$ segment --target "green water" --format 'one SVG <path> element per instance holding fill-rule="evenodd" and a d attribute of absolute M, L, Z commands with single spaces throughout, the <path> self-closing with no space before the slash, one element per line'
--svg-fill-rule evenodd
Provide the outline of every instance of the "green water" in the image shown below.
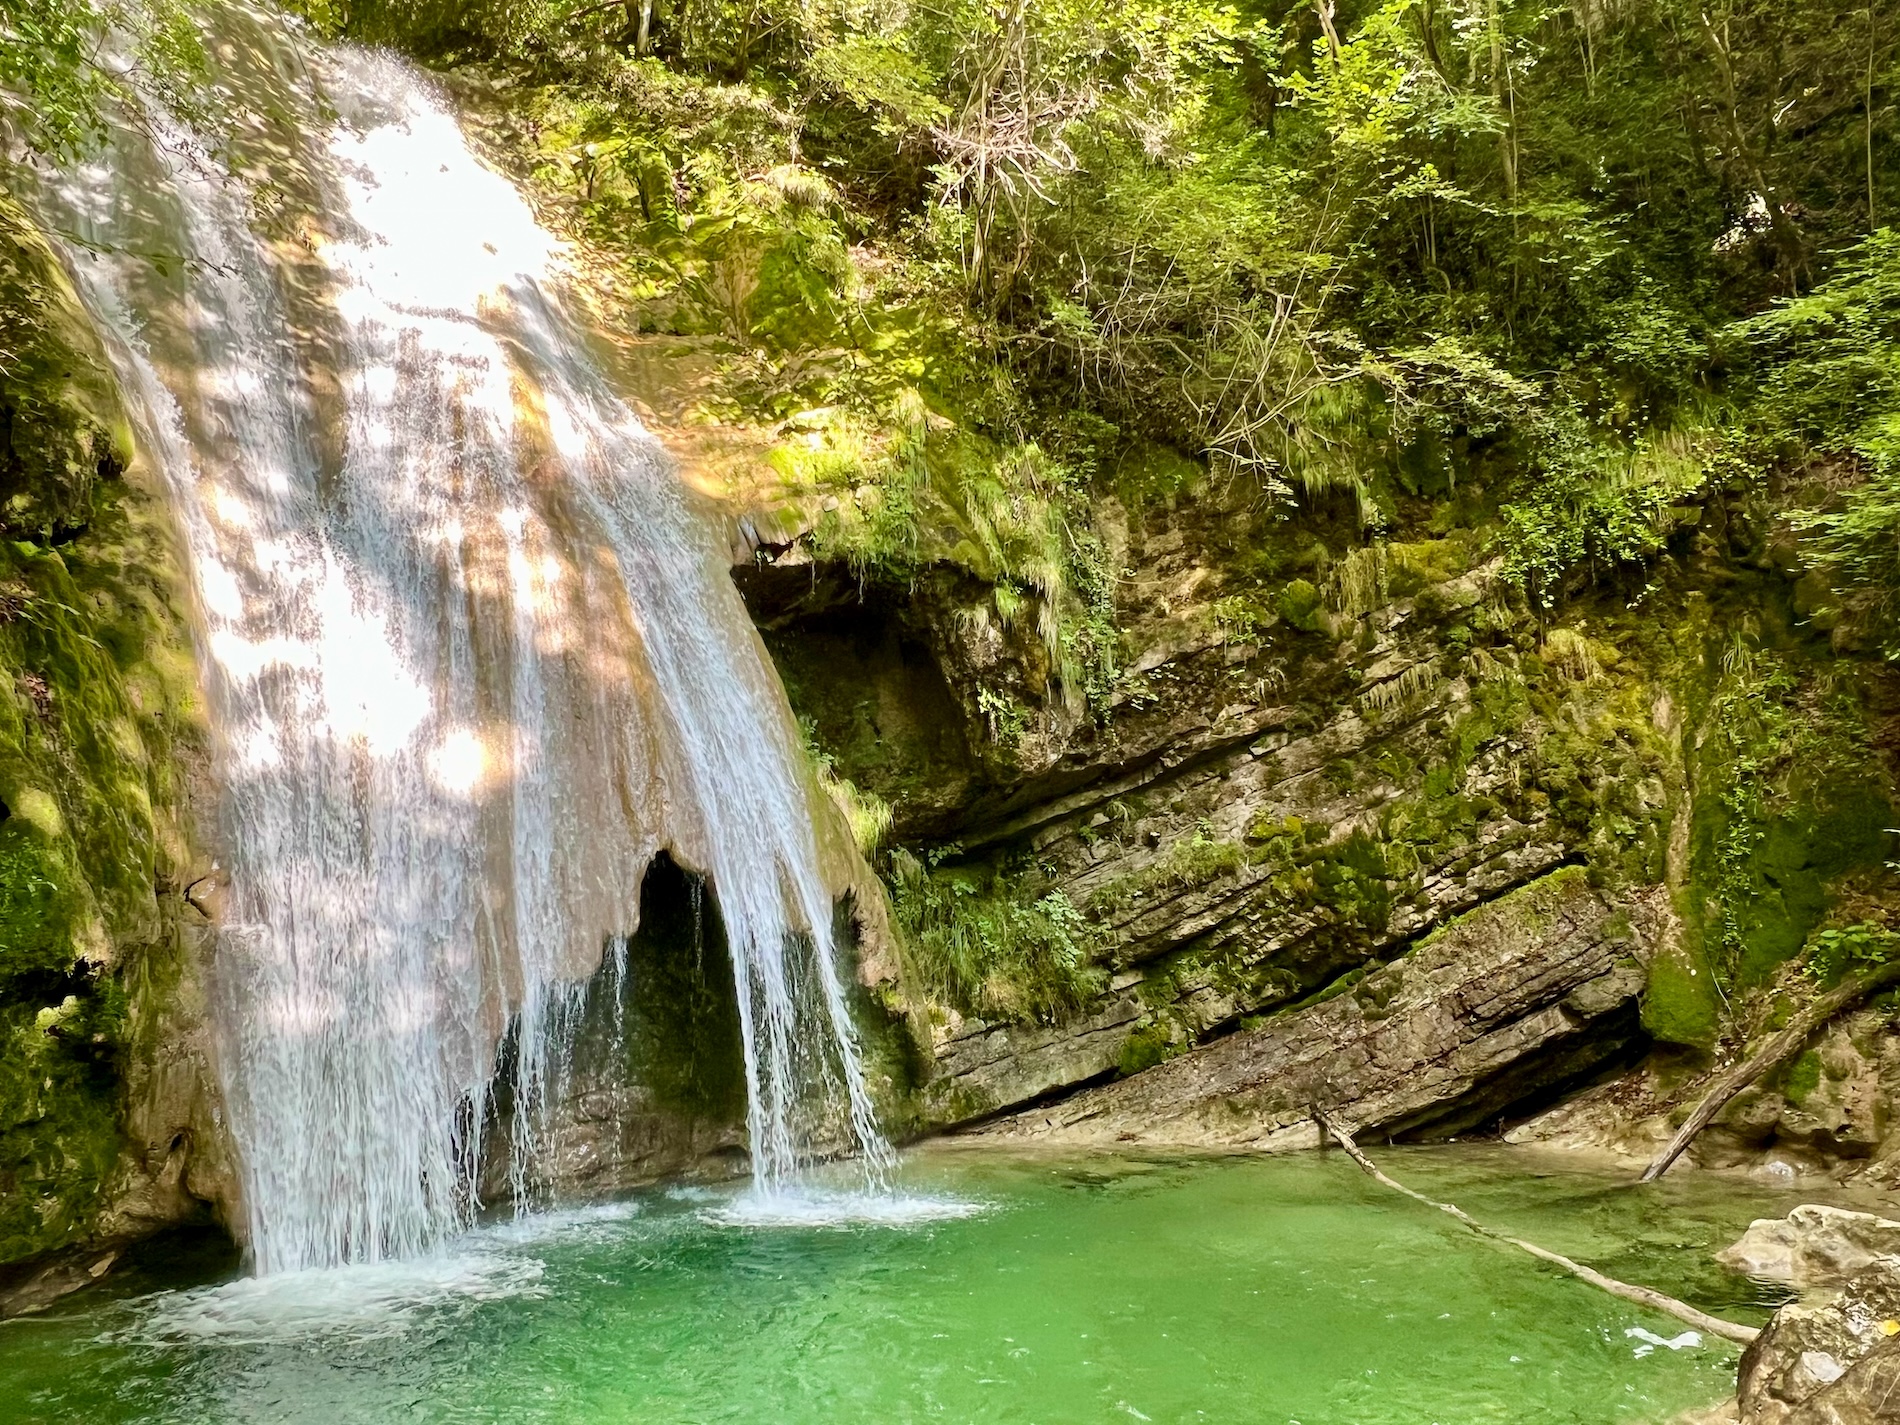
<path fill-rule="evenodd" d="M 1660 1421 L 1727 1393 L 1735 1349 L 1717 1341 L 1671 1350 L 1625 1334 L 1634 1326 L 1674 1339 L 1682 1328 L 1473 1238 L 1441 1215 L 1394 1197 L 1337 1155 L 1272 1158 L 1035 1157 L 943 1148 L 910 1155 L 901 1172 L 905 1193 L 981 1207 L 974 1216 L 893 1226 L 736 1226 L 718 1217 L 727 1192 L 676 1191 L 477 1233 L 438 1263 L 320 1274 L 283 1284 L 176 1282 L 161 1291 L 151 1270 L 49 1315 L 0 1325 L 0 1421 L 218 1425 L 492 1422 L 600 1425 L 616 1422 L 1211 1421 L 1354 1425 Z M 1388 1169 L 1500 1226 L 1738 1319 L 1764 1320 L 1764 1301 L 1708 1259 L 1753 1216 L 1784 1211 L 1798 1198 L 1691 1174 L 1647 1188 L 1564 1170 L 1506 1148 L 1387 1149 Z"/>

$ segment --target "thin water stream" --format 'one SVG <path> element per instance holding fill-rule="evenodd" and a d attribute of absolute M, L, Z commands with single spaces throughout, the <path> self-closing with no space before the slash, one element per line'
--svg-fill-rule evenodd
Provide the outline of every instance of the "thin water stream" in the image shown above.
<path fill-rule="evenodd" d="M 1271 1158 L 998 1156 L 996 1150 L 944 1147 L 906 1155 L 894 1198 L 841 1198 L 831 1214 L 767 1223 L 733 1212 L 730 1189 L 680 1189 L 480 1230 L 417 1262 L 228 1281 L 135 1276 L 47 1317 L 0 1325 L 0 1421 L 126 1425 L 378 1425 L 397 1421 L 553 1425 L 854 1422 L 1263 1422 L 1267 1425 L 1593 1425 L 1665 1421 L 1732 1388 L 1735 1348 L 1683 1339 L 1682 1328 L 1493 1246 L 1371 1183 L 1340 1154 Z M 1500 1226 L 1737 1319 L 1764 1320 L 1770 1298 L 1710 1260 L 1753 1216 L 1786 1211 L 1794 1195 L 1697 1174 L 1645 1188 L 1507 1148 L 1386 1149 L 1394 1172 Z"/>

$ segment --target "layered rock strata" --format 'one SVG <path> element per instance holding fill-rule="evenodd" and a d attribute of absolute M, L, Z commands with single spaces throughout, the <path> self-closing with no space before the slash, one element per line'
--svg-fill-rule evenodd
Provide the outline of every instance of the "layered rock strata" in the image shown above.
<path fill-rule="evenodd" d="M 1426 938 L 1404 958 L 1372 970 L 1314 1004 L 1285 1011 L 1144 1072 L 1074 1094 L 1049 1109 L 1022 1113 L 979 1131 L 995 1137 L 1046 1138 L 1069 1142 L 1242 1146 L 1269 1150 L 1318 1146 L 1312 1106 L 1326 1107 L 1356 1135 L 1455 1134 L 1487 1122 L 1514 1104 L 1557 1091 L 1613 1061 L 1641 1039 L 1636 1016 L 1649 940 L 1639 924 L 1654 917 L 1653 901 L 1619 912 L 1590 889 L 1581 870 L 1566 869 L 1540 880 Z"/>

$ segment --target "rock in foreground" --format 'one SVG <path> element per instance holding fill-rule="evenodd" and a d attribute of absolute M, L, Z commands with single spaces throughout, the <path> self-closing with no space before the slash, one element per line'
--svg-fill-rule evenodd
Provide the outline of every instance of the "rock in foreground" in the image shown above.
<path fill-rule="evenodd" d="M 1741 1357 L 1733 1416 L 1742 1425 L 1869 1425 L 1900 1420 L 1900 1257 L 1888 1254 L 1900 1241 L 1900 1224 L 1868 1214 L 1806 1204 L 1793 1210 L 1785 1220 L 1758 1220 L 1738 1242 L 1718 1255 L 1720 1261 L 1756 1276 L 1803 1287 L 1836 1286 L 1837 1291 L 1785 1305 Z"/>

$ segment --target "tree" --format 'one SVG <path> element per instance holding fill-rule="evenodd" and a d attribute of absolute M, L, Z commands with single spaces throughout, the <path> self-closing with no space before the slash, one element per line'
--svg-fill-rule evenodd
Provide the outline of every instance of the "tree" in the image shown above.
<path fill-rule="evenodd" d="M 204 58 L 201 40 L 181 0 L 110 0 L 94 8 L 61 0 L 6 0 L 0 7 L 0 112 L 30 150 L 53 156 L 68 154 L 97 137 L 104 104 L 142 92 L 157 93 L 180 108 L 190 109 L 190 76 L 202 72 Z"/>

